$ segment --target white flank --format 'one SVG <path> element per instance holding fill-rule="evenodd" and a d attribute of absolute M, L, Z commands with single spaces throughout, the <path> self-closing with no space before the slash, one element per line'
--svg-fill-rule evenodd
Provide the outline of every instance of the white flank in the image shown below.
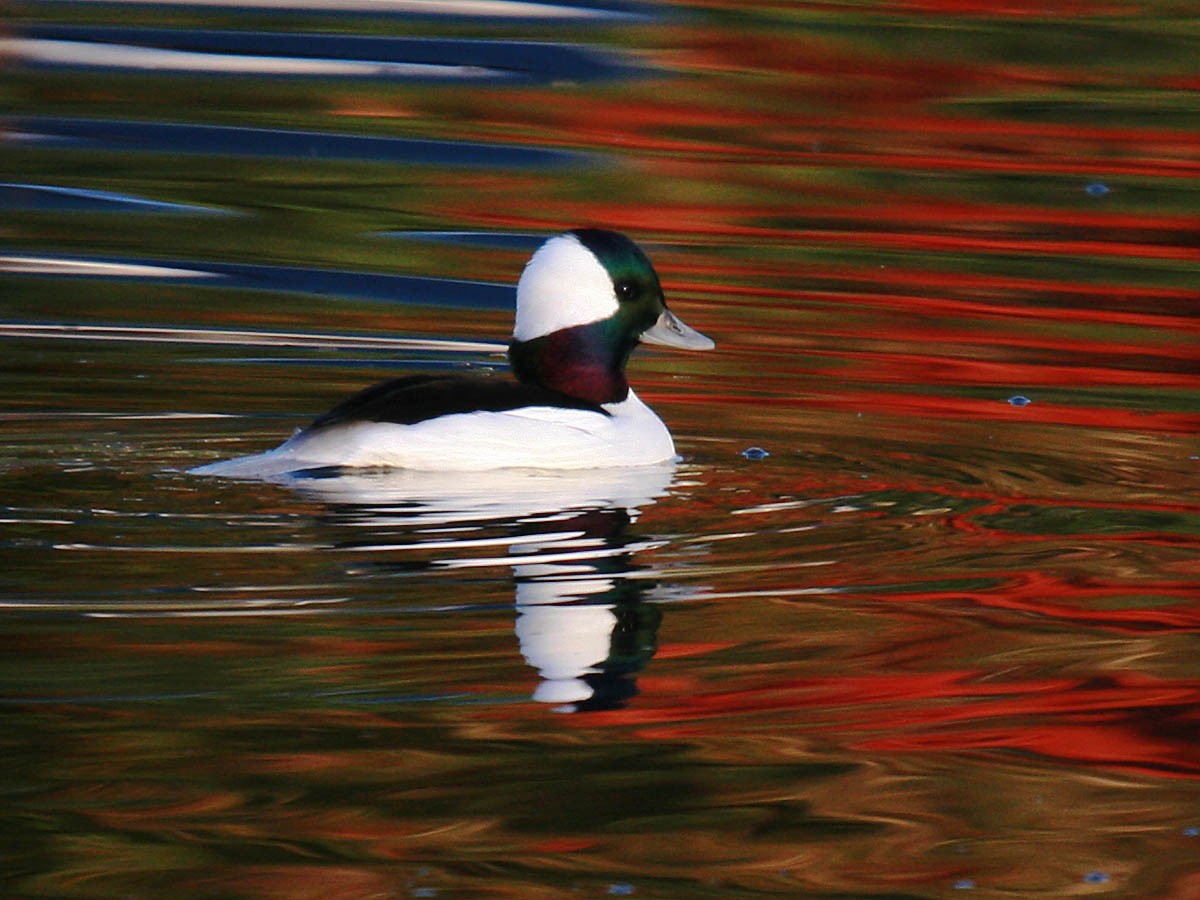
<path fill-rule="evenodd" d="M 586 469 L 651 465 L 675 459 L 672 436 L 657 415 L 631 391 L 625 402 L 609 405 L 610 416 L 584 410 L 550 407 L 528 407 L 505 412 L 478 412 L 443 416 L 412 425 L 376 422 L 358 422 L 297 434 L 276 449 L 261 454 L 210 464 L 192 470 L 194 474 L 250 479 L 277 479 L 302 470 L 336 466 L 355 468 L 379 467 L 466 472 L 516 468 L 545 469 Z"/>

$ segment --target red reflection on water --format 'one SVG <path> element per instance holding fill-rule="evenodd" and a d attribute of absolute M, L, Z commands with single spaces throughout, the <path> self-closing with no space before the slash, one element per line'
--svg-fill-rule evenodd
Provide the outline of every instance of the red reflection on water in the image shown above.
<path fill-rule="evenodd" d="M 758 407 L 803 410 L 833 409 L 854 412 L 866 410 L 890 415 L 915 416 L 925 419 L 982 420 L 1052 423 L 1065 425 L 1130 430 L 1152 429 L 1157 432 L 1193 435 L 1200 429 L 1200 415 L 1191 414 L 1080 407 L 1038 402 L 1023 406 L 1014 406 L 997 397 L 993 399 L 956 398 L 919 393 L 871 391 L 848 388 L 827 389 L 822 387 L 801 397 L 761 397 L 754 399 Z M 735 397 L 715 400 L 711 397 L 685 394 L 663 394 L 662 399 L 681 404 L 692 402 L 718 406 L 745 403 L 744 399 Z M 1027 385 L 1033 383 L 1027 375 L 1004 380 L 1009 385 Z M 657 398 L 653 391 L 642 391 L 647 398 Z"/>
<path fill-rule="evenodd" d="M 642 679 L 645 701 L 634 708 L 594 714 L 586 723 L 635 726 L 644 738 L 678 740 L 708 733 L 710 726 L 697 723 L 714 718 L 767 717 L 775 728 L 796 728 L 798 734 L 836 734 L 856 749 L 876 751 L 968 751 L 986 749 L 1021 750 L 1083 763 L 1189 778 L 1200 778 L 1200 756 L 1194 748 L 1200 728 L 1200 681 L 1167 682 L 1131 673 L 1116 673 L 1097 679 L 1048 679 L 996 682 L 989 672 L 965 670 L 868 676 L 840 672 L 823 679 L 785 679 L 727 690 L 707 691 L 698 683 L 682 707 L 655 705 L 655 695 L 678 692 L 680 684 L 660 684 L 652 674 Z"/>
<path fill-rule="evenodd" d="M 815 408 L 825 406 L 844 409 L 881 409 L 893 414 L 904 414 L 955 419 L 990 419 L 1032 421 L 1103 428 L 1134 429 L 1152 428 L 1156 431 L 1195 434 L 1200 427 L 1200 416 L 1188 414 L 1154 413 L 1132 410 L 1096 409 L 1035 403 L 1024 407 L 1015 407 L 993 400 L 978 400 L 910 394 L 867 392 L 841 392 L 836 399 L 806 398 L 804 404 Z M 1013 378 L 1008 384 L 1030 383 L 1020 378 Z"/>
<path fill-rule="evenodd" d="M 1182 582 L 1166 582 L 1138 583 L 1137 593 L 1153 596 L 1163 603 L 1174 601 L 1179 605 L 1145 607 L 1096 608 L 1096 604 L 1125 600 L 1136 590 L 1128 585 L 1068 581 L 1035 571 L 1020 576 L 1004 575 L 1004 589 L 997 591 L 945 591 L 915 592 L 889 598 L 889 602 L 905 602 L 951 604 L 970 602 L 984 608 L 1029 614 L 1041 618 L 1072 622 L 1131 634 L 1148 630 L 1177 629 L 1189 631 L 1200 628 L 1200 608 L 1195 607 L 1195 585 Z M 1078 540 L 1093 545 L 1102 542 L 1094 535 L 1080 535 Z"/>

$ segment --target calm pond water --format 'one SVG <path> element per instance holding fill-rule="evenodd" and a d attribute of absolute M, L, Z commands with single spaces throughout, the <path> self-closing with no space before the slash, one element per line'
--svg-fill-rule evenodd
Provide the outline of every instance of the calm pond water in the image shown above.
<path fill-rule="evenodd" d="M 1200 897 L 1200 127 L 1200 25 L 1184 3 L 792 3 L 196 3 L 23 2 L 9 5 L 0 127 L 0 514 L 0 782 L 5 898 L 795 897 Z M 649 249 L 676 312 L 719 344 L 709 355 L 640 350 L 630 378 L 676 433 L 680 464 L 650 471 L 326 479 L 295 488 L 190 477 L 190 466 L 268 447 L 351 391 L 387 375 L 432 369 L 503 371 L 515 278 L 540 238 L 581 224 L 621 229 Z"/>

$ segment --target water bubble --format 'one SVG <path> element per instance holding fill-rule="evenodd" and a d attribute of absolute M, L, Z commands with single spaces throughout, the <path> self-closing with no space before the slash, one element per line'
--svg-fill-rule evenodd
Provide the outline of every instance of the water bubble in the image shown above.
<path fill-rule="evenodd" d="M 1200 827 L 1194 826 L 1184 827 L 1182 834 L 1187 837 L 1200 837 Z"/>
<path fill-rule="evenodd" d="M 752 446 L 742 451 L 741 455 L 745 458 L 752 460 L 762 460 L 770 455 L 769 451 L 759 446 Z"/>
<path fill-rule="evenodd" d="M 971 890 L 976 887 L 974 880 L 963 878 L 954 883 L 953 888 L 956 890 Z"/>
<path fill-rule="evenodd" d="M 1012 395 L 1007 401 L 1008 404 L 1017 407 L 1023 407 L 1028 405 L 1033 402 L 1031 399 L 1023 395 Z"/>
<path fill-rule="evenodd" d="M 635 889 L 633 885 L 626 883 L 616 883 L 609 886 L 608 891 L 608 895 L 619 896 L 630 896 L 635 893 Z"/>
<path fill-rule="evenodd" d="M 1106 883 L 1110 880 L 1110 876 L 1105 872 L 1096 870 L 1087 873 L 1083 878 L 1084 882 L 1091 884 L 1099 884 Z"/>
<path fill-rule="evenodd" d="M 1102 182 L 1092 182 L 1087 185 L 1084 190 L 1090 197 L 1101 197 L 1106 195 L 1110 192 L 1110 188 Z"/>

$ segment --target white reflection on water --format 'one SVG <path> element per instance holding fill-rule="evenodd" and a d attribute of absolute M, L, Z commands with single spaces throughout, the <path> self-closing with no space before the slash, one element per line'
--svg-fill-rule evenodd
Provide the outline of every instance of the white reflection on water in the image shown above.
<path fill-rule="evenodd" d="M 674 463 L 652 466 L 579 470 L 508 469 L 477 472 L 448 472 L 405 470 L 331 470 L 330 477 L 282 476 L 276 481 L 313 500 L 350 507 L 351 519 L 362 525 L 376 525 L 375 515 L 398 516 L 411 527 L 495 520 L 528 523 L 532 518 L 561 512 L 570 515 L 589 509 L 628 509 L 632 513 L 666 495 L 675 471 Z"/>
<path fill-rule="evenodd" d="M 208 344 L 238 346 L 281 346 L 331 350 L 351 348 L 356 349 L 409 350 L 480 353 L 501 353 L 506 349 L 503 343 L 422 338 L 402 338 L 324 333 L 275 332 L 258 329 L 250 331 L 204 328 L 62 324 L 0 323 L 0 338 L 31 337 L 53 339 L 85 339 L 91 341 L 125 341 L 179 344 Z M 4 258 L 0 258 L 0 271 L 4 271 Z M 209 414 L 190 414 L 195 417 Z"/>
<path fill-rule="evenodd" d="M 223 277 L 217 273 L 200 270 L 133 263 L 59 257 L 21 256 L 0 256 L 0 272 L 29 275 L 76 276 L 92 276 L 134 278 L 172 279 L 218 278 Z"/>
<path fill-rule="evenodd" d="M 339 523 L 375 530 L 400 528 L 406 541 L 352 545 L 355 550 L 401 549 L 450 551 L 451 557 L 437 556 L 431 564 L 452 569 L 510 566 L 515 578 L 516 633 L 522 655 L 543 679 L 532 697 L 566 711 L 617 706 L 637 692 L 632 678 L 654 654 L 659 613 L 653 605 L 654 584 L 632 577 L 635 554 L 662 545 L 662 541 L 637 540 L 625 533 L 641 509 L 667 494 L 675 472 L 675 464 L 657 466 L 579 471 L 505 470 L 476 473 L 448 473 L 407 471 L 353 472 L 325 478 L 286 477 L 283 482 L 305 496 L 326 502 Z M 476 537 L 479 528 L 498 528 L 500 536 Z M 483 555 L 467 556 L 464 552 L 483 550 Z"/>
<path fill-rule="evenodd" d="M 511 78 L 510 73 L 484 67 L 427 63 L 266 56 L 242 54 L 188 51 L 130 45 L 35 39 L 0 39 L 0 55 L 30 63 L 126 70 L 260 76 L 391 77 L 450 79 Z"/>
<path fill-rule="evenodd" d="M 197 7 L 221 7 L 283 11 L 321 10 L 345 13 L 411 14 L 494 18 L 498 19 L 521 18 L 560 21 L 578 21 L 593 20 L 604 21 L 638 19 L 643 17 L 621 10 L 548 3 L 526 2 L 522 0 L 167 0 L 166 4 L 159 0 L 76 0 L 80 3 L 96 2 L 111 5 L 115 3 L 135 5 L 171 5 Z"/>

